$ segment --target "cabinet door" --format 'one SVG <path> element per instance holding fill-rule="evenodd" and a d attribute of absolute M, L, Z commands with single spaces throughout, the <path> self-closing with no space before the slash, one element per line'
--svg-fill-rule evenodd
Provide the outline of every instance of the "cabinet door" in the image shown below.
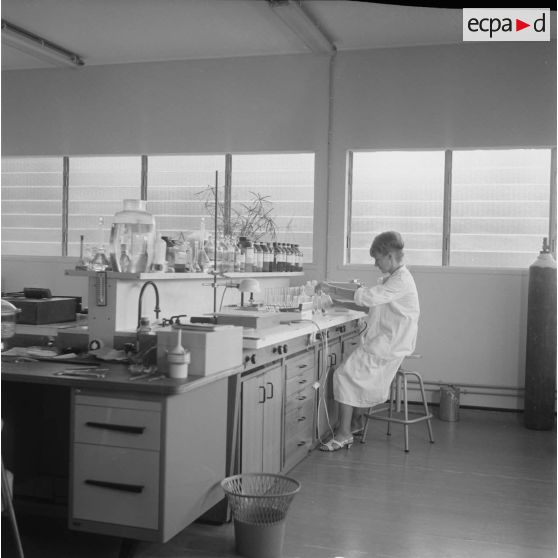
<path fill-rule="evenodd" d="M 263 433 L 264 429 L 263 421 L 264 417 L 265 389 L 261 375 L 244 380 L 242 384 L 242 415 L 241 462 L 241 472 L 262 472 Z"/>
<path fill-rule="evenodd" d="M 281 439 L 283 380 L 283 369 L 280 364 L 276 364 L 263 373 L 243 381 L 242 388 L 242 423 L 241 472 L 259 472 L 276 473 L 280 471 L 281 463 Z"/>
<path fill-rule="evenodd" d="M 266 400 L 264 405 L 263 436 L 263 472 L 272 473 L 278 473 L 281 468 L 281 432 L 283 409 L 283 403 L 282 399 L 283 391 L 283 370 L 281 366 L 276 366 L 266 373 L 264 377 L 264 383 Z"/>

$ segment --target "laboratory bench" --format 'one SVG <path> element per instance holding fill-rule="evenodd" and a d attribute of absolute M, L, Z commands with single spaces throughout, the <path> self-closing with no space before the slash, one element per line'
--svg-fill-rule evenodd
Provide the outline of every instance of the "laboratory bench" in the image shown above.
<path fill-rule="evenodd" d="M 242 364 L 204 376 L 189 376 L 183 379 L 131 380 L 127 364 L 100 361 L 92 377 L 63 375 L 67 368 L 86 366 L 51 361 L 2 363 L 3 456 L 7 467 L 14 472 L 15 507 L 31 513 L 61 514 L 68 518 L 68 528 L 121 537 L 124 544 L 139 540 L 165 542 L 194 521 L 224 522 L 230 519 L 220 482 L 227 475 L 245 472 L 286 473 L 314 449 L 337 416 L 331 392 L 332 371 L 358 343 L 364 313 L 332 308 L 328 314 L 257 330 L 243 329 Z"/>

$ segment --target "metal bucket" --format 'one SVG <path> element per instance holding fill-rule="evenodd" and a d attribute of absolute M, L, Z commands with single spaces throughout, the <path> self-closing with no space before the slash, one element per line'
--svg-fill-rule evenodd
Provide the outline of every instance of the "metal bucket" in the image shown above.
<path fill-rule="evenodd" d="M 460 390 L 458 387 L 453 386 L 440 386 L 440 394 L 439 417 L 441 420 L 453 422 L 459 420 Z"/>

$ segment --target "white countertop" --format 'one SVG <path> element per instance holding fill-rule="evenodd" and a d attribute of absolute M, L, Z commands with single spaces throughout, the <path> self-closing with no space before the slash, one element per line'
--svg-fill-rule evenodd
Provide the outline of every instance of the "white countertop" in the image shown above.
<path fill-rule="evenodd" d="M 311 320 L 305 320 L 298 322 L 292 322 L 273 327 L 256 329 L 244 328 L 243 335 L 243 347 L 246 349 L 256 349 L 263 348 L 269 345 L 280 343 L 299 336 L 315 333 L 333 326 L 340 325 L 352 320 L 367 316 L 366 313 L 339 307 L 338 309 L 334 307 L 328 311 L 325 315 L 319 316 L 314 315 Z"/>
<path fill-rule="evenodd" d="M 276 326 L 256 329 L 250 328 L 243 328 L 243 349 L 259 349 L 270 345 L 287 341 L 295 337 L 317 333 L 321 330 L 366 316 L 366 313 L 339 307 L 333 307 L 324 315 L 313 314 L 311 319 L 299 321 L 293 321 Z M 28 325 L 16 324 L 17 333 L 29 333 L 55 336 L 61 330 L 66 330 L 83 333 L 87 333 L 87 317 L 76 322 L 39 325 Z"/>

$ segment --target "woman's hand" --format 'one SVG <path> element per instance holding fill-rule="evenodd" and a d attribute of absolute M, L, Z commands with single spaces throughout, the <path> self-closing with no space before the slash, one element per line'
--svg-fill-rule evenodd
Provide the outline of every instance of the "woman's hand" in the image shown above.
<path fill-rule="evenodd" d="M 315 292 L 319 294 L 321 293 L 326 294 L 330 294 L 331 290 L 332 290 L 330 286 L 329 286 L 327 282 L 318 282 L 316 286 L 315 287 Z"/>

